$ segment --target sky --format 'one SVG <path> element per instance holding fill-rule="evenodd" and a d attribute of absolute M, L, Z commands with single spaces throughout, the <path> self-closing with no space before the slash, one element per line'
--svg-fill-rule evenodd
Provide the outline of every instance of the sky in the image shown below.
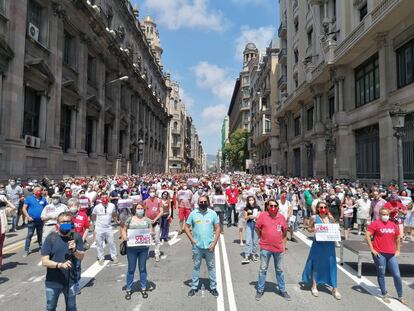
<path fill-rule="evenodd" d="M 202 142 L 204 150 L 207 154 L 216 154 L 221 145 L 221 130 L 222 122 L 228 110 L 235 82 L 242 68 L 242 53 L 246 44 L 253 41 L 260 50 L 265 50 L 272 38 L 276 35 L 279 24 L 278 1 L 274 0 L 131 0 L 132 5 L 137 4 L 139 9 L 139 19 L 143 19 L 148 15 L 152 17 L 157 25 L 160 35 L 161 45 L 164 51 L 162 58 L 165 71 L 170 71 L 172 79 L 180 84 L 181 98 L 192 118 Z"/>

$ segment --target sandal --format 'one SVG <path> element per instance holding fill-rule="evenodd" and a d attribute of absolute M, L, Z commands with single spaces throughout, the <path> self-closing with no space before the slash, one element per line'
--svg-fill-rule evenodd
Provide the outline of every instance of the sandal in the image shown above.
<path fill-rule="evenodd" d="M 142 290 L 141 292 L 142 294 L 142 296 L 144 299 L 148 298 L 148 292 L 147 294 L 146 290 Z"/>
<path fill-rule="evenodd" d="M 132 295 L 131 291 L 126 291 L 125 298 L 126 300 L 130 300 L 131 298 L 131 293 Z"/>
<path fill-rule="evenodd" d="M 313 287 L 311 289 L 311 293 L 314 297 L 318 297 L 319 295 L 318 289 Z"/>

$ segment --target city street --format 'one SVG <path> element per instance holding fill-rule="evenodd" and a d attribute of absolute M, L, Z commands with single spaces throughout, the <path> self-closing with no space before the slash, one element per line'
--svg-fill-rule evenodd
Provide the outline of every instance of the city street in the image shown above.
<path fill-rule="evenodd" d="M 102 268 L 96 261 L 96 249 L 91 247 L 82 263 L 82 293 L 77 299 L 78 310 L 210 310 L 270 310 L 274 308 L 289 308 L 289 310 L 366 310 L 411 310 L 394 300 L 388 306 L 375 296 L 378 292 L 374 265 L 366 261 L 363 266 L 363 277 L 359 280 L 356 275 L 356 256 L 345 250 L 345 263 L 343 267 L 338 266 L 338 287 L 343 299 L 337 302 L 327 289 L 320 288 L 320 294 L 318 298 L 313 297 L 308 288 L 302 288 L 300 284 L 302 270 L 308 254 L 310 241 L 302 230 L 297 233 L 298 243 L 288 242 L 288 251 L 285 256 L 283 265 L 287 289 L 293 300 L 288 302 L 275 293 L 276 287 L 273 264 L 269 270 L 264 297 L 259 301 L 255 300 L 255 286 L 257 279 L 259 263 L 241 264 L 242 249 L 238 242 L 237 227 L 226 228 L 216 249 L 216 261 L 218 288 L 220 295 L 217 300 L 208 291 L 208 282 L 204 261 L 202 267 L 201 276 L 206 288 L 204 298 L 200 290 L 192 299 L 186 296 L 190 288 L 192 263 L 190 243 L 185 235 L 177 236 L 175 231 L 171 231 L 171 240 L 161 247 L 162 253 L 161 262 L 155 262 L 152 251 L 147 267 L 150 286 L 149 297 L 145 301 L 139 292 L 134 292 L 130 301 L 125 300 L 122 289 L 125 283 L 126 268 L 126 257 L 120 256 L 120 264 L 114 265 L 109 259 Z M 6 240 L 4 270 L 0 277 L 0 305 L 8 310 L 43 310 L 45 304 L 44 283 L 45 269 L 40 264 L 40 254 L 36 251 L 30 254 L 27 258 L 23 258 L 22 243 L 17 242 L 27 230 L 20 230 L 17 236 Z M 414 269 L 407 259 L 400 258 L 400 266 L 404 285 L 404 295 L 408 300 L 409 306 L 414 306 L 413 286 L 414 278 Z M 392 298 L 396 294 L 391 277 L 387 276 L 387 285 Z M 60 297 L 59 310 L 64 310 L 64 298 Z M 171 230 L 178 228 L 175 220 Z M 352 234 L 353 239 L 362 238 Z M 139 278 L 136 271 L 135 281 Z"/>

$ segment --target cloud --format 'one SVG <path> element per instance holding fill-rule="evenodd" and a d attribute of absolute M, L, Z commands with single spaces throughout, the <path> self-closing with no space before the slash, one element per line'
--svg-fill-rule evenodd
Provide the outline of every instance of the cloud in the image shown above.
<path fill-rule="evenodd" d="M 251 4 L 263 5 L 268 4 L 269 1 L 267 0 L 231 0 L 231 2 L 237 5 L 253 5 Z"/>
<path fill-rule="evenodd" d="M 214 64 L 211 64 L 205 61 L 202 61 L 192 68 L 192 70 L 196 77 L 197 84 L 200 88 L 208 90 L 221 100 L 229 102 L 231 98 L 234 86 L 234 81 L 230 78 L 227 70 L 218 66 Z"/>
<path fill-rule="evenodd" d="M 195 101 L 193 97 L 192 97 L 184 91 L 184 90 L 181 86 L 180 90 L 180 94 L 182 102 L 183 102 L 187 109 L 191 108 L 194 105 Z"/>
<path fill-rule="evenodd" d="M 255 44 L 259 51 L 263 51 L 269 44 L 271 40 L 275 33 L 275 28 L 272 26 L 265 26 L 257 28 L 251 28 L 248 26 L 241 26 L 240 34 L 235 41 L 235 57 L 238 59 L 242 59 L 243 52 L 247 43 L 251 42 Z"/>
<path fill-rule="evenodd" d="M 176 30 L 184 28 L 197 28 L 205 30 L 222 31 L 228 27 L 229 23 L 225 18 L 222 12 L 218 10 L 213 10 L 208 7 L 209 0 L 145 0 L 143 4 L 145 8 L 156 13 L 156 22 L 163 25 L 171 30 Z"/>
<path fill-rule="evenodd" d="M 201 112 L 202 117 L 208 120 L 218 120 L 216 119 L 222 120 L 227 114 L 227 107 L 224 105 L 220 104 L 220 105 L 209 106 L 203 109 L 202 114 Z"/>

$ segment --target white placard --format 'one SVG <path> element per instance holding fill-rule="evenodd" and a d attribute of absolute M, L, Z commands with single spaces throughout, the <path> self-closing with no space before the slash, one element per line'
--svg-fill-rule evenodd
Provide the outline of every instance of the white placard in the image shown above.
<path fill-rule="evenodd" d="M 224 205 L 226 202 L 225 196 L 223 195 L 214 195 L 213 198 L 213 204 L 218 205 Z"/>
<path fill-rule="evenodd" d="M 331 241 L 332 242 L 341 241 L 341 236 L 340 231 L 339 224 L 315 224 L 315 231 L 316 241 L 325 242 Z"/>
<path fill-rule="evenodd" d="M 294 223 L 296 222 L 296 216 L 293 215 L 289 217 L 289 222 Z"/>
<path fill-rule="evenodd" d="M 151 233 L 150 229 L 129 229 L 127 230 L 128 238 L 127 245 L 128 247 L 149 246 L 151 245 Z"/>

